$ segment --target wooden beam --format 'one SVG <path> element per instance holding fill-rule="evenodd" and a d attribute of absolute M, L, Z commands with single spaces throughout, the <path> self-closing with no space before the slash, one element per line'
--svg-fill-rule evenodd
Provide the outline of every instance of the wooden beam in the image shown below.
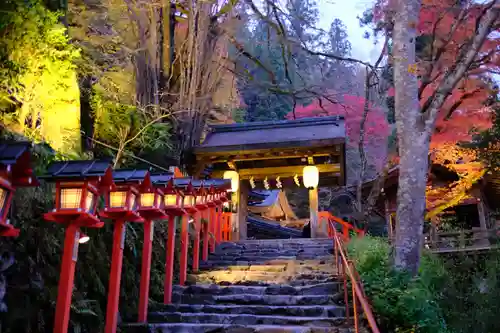
<path fill-rule="evenodd" d="M 336 156 L 339 154 L 325 153 L 314 153 L 309 155 L 303 154 L 297 154 L 287 155 L 283 154 L 274 156 L 270 155 L 250 156 L 240 156 L 228 158 L 224 157 L 225 158 L 217 158 L 216 156 L 212 156 L 210 160 L 209 159 L 210 163 L 227 163 L 228 161 L 239 162 L 246 161 L 269 160 L 274 159 L 278 160 L 285 159 L 299 158 L 316 157 L 323 157 L 332 155 Z"/>
<path fill-rule="evenodd" d="M 196 155 L 207 154 L 215 154 L 235 152 L 242 152 L 239 154 L 248 154 L 249 152 L 267 150 L 292 149 L 307 149 L 314 150 L 321 147 L 329 147 L 333 150 L 335 145 L 344 144 L 345 142 L 345 138 L 331 138 L 327 139 L 322 139 L 303 141 L 273 142 L 267 142 L 251 144 L 230 145 L 224 146 L 199 146 L 194 148 L 194 152 Z"/>
<path fill-rule="evenodd" d="M 280 176 L 281 178 L 292 177 L 297 173 L 300 177 L 302 174 L 304 165 L 300 165 L 298 166 L 290 166 L 276 167 L 262 168 L 242 169 L 238 170 L 239 175 L 241 179 L 249 179 L 252 177 L 257 180 L 263 179 L 266 177 L 275 177 Z M 340 164 L 320 164 L 316 166 L 319 171 L 321 179 L 321 173 L 336 173 L 340 174 L 341 170 Z M 219 177 L 223 172 L 223 171 L 214 172 L 214 177 Z"/>
<path fill-rule="evenodd" d="M 198 158 L 222 159 L 231 160 L 237 156 L 243 159 L 251 159 L 257 156 L 264 156 L 270 154 L 281 156 L 288 155 L 297 155 L 304 156 L 322 154 L 339 154 L 341 151 L 341 146 L 344 144 L 340 142 L 338 144 L 332 145 L 313 147 L 277 147 L 262 149 L 243 150 L 221 151 L 198 151 L 195 153 Z"/>

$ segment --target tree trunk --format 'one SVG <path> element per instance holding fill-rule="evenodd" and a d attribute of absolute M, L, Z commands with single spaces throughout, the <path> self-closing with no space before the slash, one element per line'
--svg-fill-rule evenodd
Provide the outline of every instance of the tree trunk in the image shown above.
<path fill-rule="evenodd" d="M 395 256 L 394 261 L 396 268 L 408 271 L 412 274 L 416 274 L 419 268 L 421 245 L 421 237 L 423 230 L 423 221 L 425 209 L 425 196 L 430 135 L 425 129 L 420 110 L 418 96 L 418 83 L 417 76 L 411 69 L 415 64 L 415 40 L 417 36 L 416 28 L 422 0 L 398 0 L 395 10 L 393 40 L 394 66 L 395 106 L 396 123 L 399 146 L 400 163 L 399 168 L 399 183 L 397 197 Z"/>

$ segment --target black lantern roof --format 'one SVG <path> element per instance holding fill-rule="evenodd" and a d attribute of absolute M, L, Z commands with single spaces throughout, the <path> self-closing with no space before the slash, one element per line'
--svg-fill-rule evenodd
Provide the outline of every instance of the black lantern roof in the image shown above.
<path fill-rule="evenodd" d="M 6 165 L 12 165 L 16 164 L 18 160 L 24 153 L 29 151 L 32 145 L 31 142 L 2 142 L 0 145 L 0 164 Z"/>
<path fill-rule="evenodd" d="M 175 187 L 186 188 L 192 185 L 193 179 L 191 178 L 174 178 L 174 185 Z"/>
<path fill-rule="evenodd" d="M 229 179 L 207 179 L 209 180 L 204 180 L 204 186 L 207 187 L 213 186 L 216 189 L 222 189 L 224 190 L 231 189 L 231 180 Z"/>
<path fill-rule="evenodd" d="M 168 182 L 171 182 L 174 177 L 175 176 L 171 173 L 166 173 L 162 174 L 157 174 L 151 175 L 151 181 L 155 186 L 166 185 L 170 183 Z"/>
<path fill-rule="evenodd" d="M 48 181 L 53 180 L 77 178 L 84 179 L 102 177 L 111 169 L 111 162 L 104 160 L 80 160 L 78 161 L 65 161 L 55 162 L 50 165 L 46 174 L 40 178 L 46 178 Z"/>
<path fill-rule="evenodd" d="M 116 183 L 124 183 L 128 182 L 133 183 L 142 183 L 149 174 L 148 170 L 125 169 L 120 169 L 118 170 L 114 170 L 113 173 L 113 181 Z"/>
<path fill-rule="evenodd" d="M 36 186 L 39 184 L 37 179 L 34 177 L 31 165 L 31 149 L 32 145 L 31 142 L 26 142 L 6 141 L 0 143 L 0 168 L 8 173 L 13 185 L 16 186 Z"/>

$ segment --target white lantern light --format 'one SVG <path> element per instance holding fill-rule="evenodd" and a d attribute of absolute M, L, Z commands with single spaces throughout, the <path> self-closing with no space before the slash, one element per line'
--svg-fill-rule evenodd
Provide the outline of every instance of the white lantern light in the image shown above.
<path fill-rule="evenodd" d="M 224 172 L 223 177 L 225 179 L 230 179 L 231 181 L 231 190 L 232 192 L 236 192 L 238 190 L 239 186 L 239 175 L 236 171 L 232 170 L 229 170 Z"/>
<path fill-rule="evenodd" d="M 308 165 L 303 168 L 303 182 L 305 187 L 311 189 L 315 188 L 318 186 L 319 180 L 319 171 L 317 167 L 312 165 Z"/>

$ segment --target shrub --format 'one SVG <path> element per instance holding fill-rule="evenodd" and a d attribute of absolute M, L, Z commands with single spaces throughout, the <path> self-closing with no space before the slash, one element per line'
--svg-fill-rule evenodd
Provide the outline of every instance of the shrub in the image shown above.
<path fill-rule="evenodd" d="M 354 239 L 349 243 L 348 251 L 360 275 L 367 295 L 379 322 L 380 328 L 383 332 L 414 333 L 443 333 L 448 332 L 444 319 L 443 313 L 438 302 L 441 298 L 441 291 L 446 279 L 446 271 L 438 259 L 426 253 L 422 261 L 421 270 L 417 276 L 412 278 L 408 274 L 394 270 L 391 265 L 390 258 L 390 246 L 384 239 L 367 236 L 359 239 Z"/>

